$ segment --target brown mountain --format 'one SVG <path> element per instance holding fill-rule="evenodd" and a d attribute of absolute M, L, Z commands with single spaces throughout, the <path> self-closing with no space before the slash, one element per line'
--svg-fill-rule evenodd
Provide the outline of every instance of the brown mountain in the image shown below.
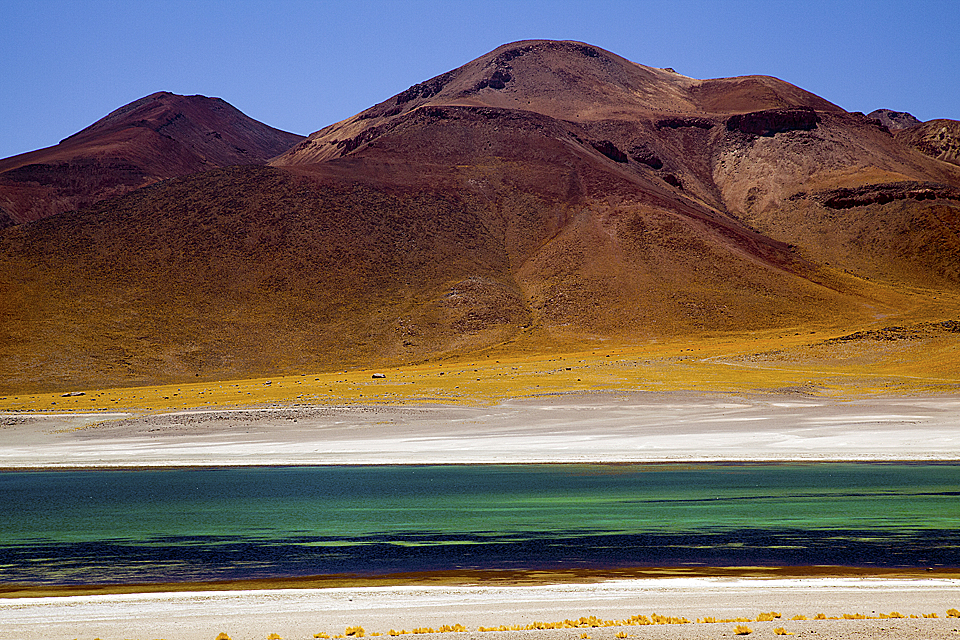
<path fill-rule="evenodd" d="M 960 166 L 960 121 L 943 119 L 936 119 L 921 124 L 907 130 L 895 132 L 897 139 L 902 143 L 916 149 L 929 156 L 945 162 Z"/>
<path fill-rule="evenodd" d="M 528 41 L 507 45 L 316 133 L 263 167 L 231 167 L 167 181 L 83 210 L 8 229 L 0 235 L 0 299 L 10 301 L 0 323 L 1 387 L 13 389 L 225 377 L 404 362 L 495 347 L 502 352 L 638 342 L 777 328 L 845 330 L 923 308 L 930 317 L 960 290 L 960 169 L 905 145 L 873 118 L 849 112 L 783 81 L 763 76 L 701 80 L 637 64 L 581 42 Z"/>
<path fill-rule="evenodd" d="M 289 148 L 303 137 L 275 129 L 250 118 L 221 99 L 159 92 L 128 104 L 54 146 L 0 160 L 0 225 L 21 223 L 80 208 L 167 178 L 183 176 L 209 169 L 240 164 L 261 164 Z"/>

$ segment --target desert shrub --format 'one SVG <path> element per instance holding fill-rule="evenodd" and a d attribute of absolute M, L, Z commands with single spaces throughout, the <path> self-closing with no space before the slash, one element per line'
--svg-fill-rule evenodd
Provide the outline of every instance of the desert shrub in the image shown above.
<path fill-rule="evenodd" d="M 275 633 L 271 633 L 271 634 L 267 636 L 267 640 L 282 640 L 281 636 L 278 635 L 280 634 Z"/>
<path fill-rule="evenodd" d="M 580 636 L 581 640 L 590 640 L 591 638 L 591 636 L 590 635 L 586 633 L 582 633 Z"/>
<path fill-rule="evenodd" d="M 948 618 L 960 618 L 960 610 L 959 610 L 955 608 L 952 608 L 947 610 L 946 614 Z"/>
<path fill-rule="evenodd" d="M 886 619 L 903 618 L 906 616 L 896 611 L 894 611 L 889 614 L 885 614 L 881 613 L 880 616 L 881 619 Z"/>
<path fill-rule="evenodd" d="M 798 614 L 791 618 L 791 620 L 807 620 L 807 619 L 806 615 Z"/>
<path fill-rule="evenodd" d="M 814 618 L 814 620 L 826 620 L 827 616 L 826 615 L 822 613 L 818 613 Z"/>
<path fill-rule="evenodd" d="M 616 638 L 623 639 L 628 637 L 627 633 L 623 631 L 619 631 L 615 636 Z"/>
<path fill-rule="evenodd" d="M 352 637 L 361 638 L 365 636 L 365 631 L 362 626 L 356 626 L 352 627 L 347 627 L 344 633 L 344 635 L 348 637 Z"/>
<path fill-rule="evenodd" d="M 862 620 L 868 617 L 863 614 L 858 613 L 854 614 L 842 614 L 842 618 L 847 620 L 852 619 Z"/>
<path fill-rule="evenodd" d="M 703 618 L 698 618 L 698 623 L 715 623 L 719 622 L 717 618 L 710 616 Z"/>
<path fill-rule="evenodd" d="M 756 621 L 759 622 L 772 621 L 781 617 L 781 614 L 776 612 L 769 612 L 767 613 L 761 613 L 757 616 Z"/>
<path fill-rule="evenodd" d="M 747 635 L 752 633 L 752 629 L 744 625 L 737 625 L 734 630 L 735 635 Z"/>
<path fill-rule="evenodd" d="M 225 633 L 220 633 L 216 638 L 215 640 L 231 640 L 231 638 Z"/>
<path fill-rule="evenodd" d="M 317 639 L 327 640 L 331 637 L 329 635 L 323 632 L 319 632 L 321 633 L 314 634 L 314 636 L 313 637 Z"/>
<path fill-rule="evenodd" d="M 774 629 L 774 634 L 777 635 L 794 635 L 793 633 L 789 632 L 786 631 L 784 627 L 778 627 Z"/>

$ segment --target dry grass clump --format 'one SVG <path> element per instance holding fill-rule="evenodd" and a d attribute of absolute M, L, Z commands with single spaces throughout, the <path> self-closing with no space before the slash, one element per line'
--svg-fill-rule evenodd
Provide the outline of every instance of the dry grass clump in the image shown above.
<path fill-rule="evenodd" d="M 750 628 L 744 625 L 737 625 L 734 630 L 735 635 L 748 635 L 753 632 Z"/>
<path fill-rule="evenodd" d="M 267 640 L 282 640 L 281 636 L 278 636 L 280 635 L 276 633 L 272 633 L 267 636 Z"/>
<path fill-rule="evenodd" d="M 791 632 L 788 632 L 782 627 L 778 627 L 773 630 L 775 635 L 795 635 Z"/>
<path fill-rule="evenodd" d="M 623 631 L 620 631 L 614 636 L 619 639 L 623 639 L 628 637 L 627 633 Z"/>
<path fill-rule="evenodd" d="M 771 611 L 766 613 L 761 613 L 757 616 L 756 621 L 759 622 L 772 621 L 781 617 L 780 613 Z"/>
<path fill-rule="evenodd" d="M 330 636 L 323 632 L 321 632 L 313 635 L 314 638 L 322 640 L 329 640 Z"/>
<path fill-rule="evenodd" d="M 347 627 L 343 635 L 347 637 L 352 637 L 361 638 L 365 636 L 365 631 L 362 626 L 357 625 L 359 626 Z"/>
<path fill-rule="evenodd" d="M 801 620 L 805 620 L 809 619 L 805 616 L 806 615 L 798 614 L 791 618 L 791 620 L 799 621 Z"/>
<path fill-rule="evenodd" d="M 889 614 L 884 614 L 882 613 L 879 615 L 880 619 L 894 619 L 903 618 L 906 616 L 896 611 L 894 611 Z"/>
<path fill-rule="evenodd" d="M 230 636 L 225 633 L 220 633 L 216 638 L 215 640 L 231 640 Z"/>
<path fill-rule="evenodd" d="M 952 608 L 947 610 L 946 614 L 948 618 L 960 618 L 960 610 L 959 610 L 955 608 Z"/>

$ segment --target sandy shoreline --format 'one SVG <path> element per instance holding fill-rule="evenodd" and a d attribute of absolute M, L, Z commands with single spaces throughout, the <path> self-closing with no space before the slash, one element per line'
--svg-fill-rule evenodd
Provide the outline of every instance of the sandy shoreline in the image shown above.
<path fill-rule="evenodd" d="M 0 468 L 370 464 L 449 464 L 585 462 L 820 461 L 835 460 L 894 461 L 960 461 L 960 397 L 883 397 L 845 401 L 785 396 L 742 397 L 639 393 L 565 395 L 505 401 L 492 406 L 416 405 L 297 406 L 224 410 L 200 410 L 141 416 L 124 414 L 0 415 Z"/>
<path fill-rule="evenodd" d="M 775 621 L 746 623 L 757 637 L 773 636 L 773 628 L 782 627 L 798 636 L 826 638 L 956 638 L 960 621 L 945 614 L 960 603 L 960 579 L 901 580 L 861 578 L 772 579 L 682 578 L 674 579 L 608 581 L 597 584 L 571 584 L 528 586 L 404 586 L 359 588 L 141 594 L 0 600 L 1 639 L 54 640 L 83 637 L 212 640 L 223 631 L 234 640 L 265 638 L 274 633 L 286 639 L 342 634 L 347 626 L 362 626 L 367 634 L 460 624 L 470 631 L 453 636 L 494 640 L 499 637 L 578 639 L 584 633 L 595 640 L 613 638 L 618 631 L 637 638 L 714 638 L 734 635 L 735 622 L 697 623 L 708 616 L 719 619 L 756 618 L 762 612 L 776 611 L 782 615 Z M 587 617 L 616 621 L 642 614 L 652 619 L 653 614 L 689 619 L 691 624 L 500 632 L 480 632 L 478 627 L 519 626 Z M 873 616 L 895 612 L 916 618 L 857 620 L 814 620 L 817 613 L 830 617 L 857 614 Z M 809 620 L 790 620 L 800 614 Z M 938 618 L 921 617 L 937 612 Z"/>

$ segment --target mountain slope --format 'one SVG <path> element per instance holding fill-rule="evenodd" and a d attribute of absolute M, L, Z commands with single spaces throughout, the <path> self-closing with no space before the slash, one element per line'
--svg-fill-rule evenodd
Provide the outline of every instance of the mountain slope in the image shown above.
<path fill-rule="evenodd" d="M 118 109 L 55 146 L 0 160 L 0 225 L 24 222 L 79 208 L 109 197 L 119 195 L 163 179 L 187 175 L 208 169 L 238 164 L 260 164 L 286 150 L 303 137 L 274 129 L 248 117 L 221 99 L 159 92 L 143 98 Z"/>
<path fill-rule="evenodd" d="M 836 331 L 839 336 L 918 309 L 934 319 L 960 291 L 960 169 L 907 146 L 881 125 L 777 79 L 758 76 L 703 81 L 643 66 L 582 43 L 535 41 L 510 44 L 318 132 L 262 167 L 244 166 L 208 171 L 156 184 L 106 203 L 0 231 L 0 360 L 0 389 L 28 389 L 224 378 L 401 363 L 497 348 L 499 352 L 559 349 L 781 329 Z"/>

